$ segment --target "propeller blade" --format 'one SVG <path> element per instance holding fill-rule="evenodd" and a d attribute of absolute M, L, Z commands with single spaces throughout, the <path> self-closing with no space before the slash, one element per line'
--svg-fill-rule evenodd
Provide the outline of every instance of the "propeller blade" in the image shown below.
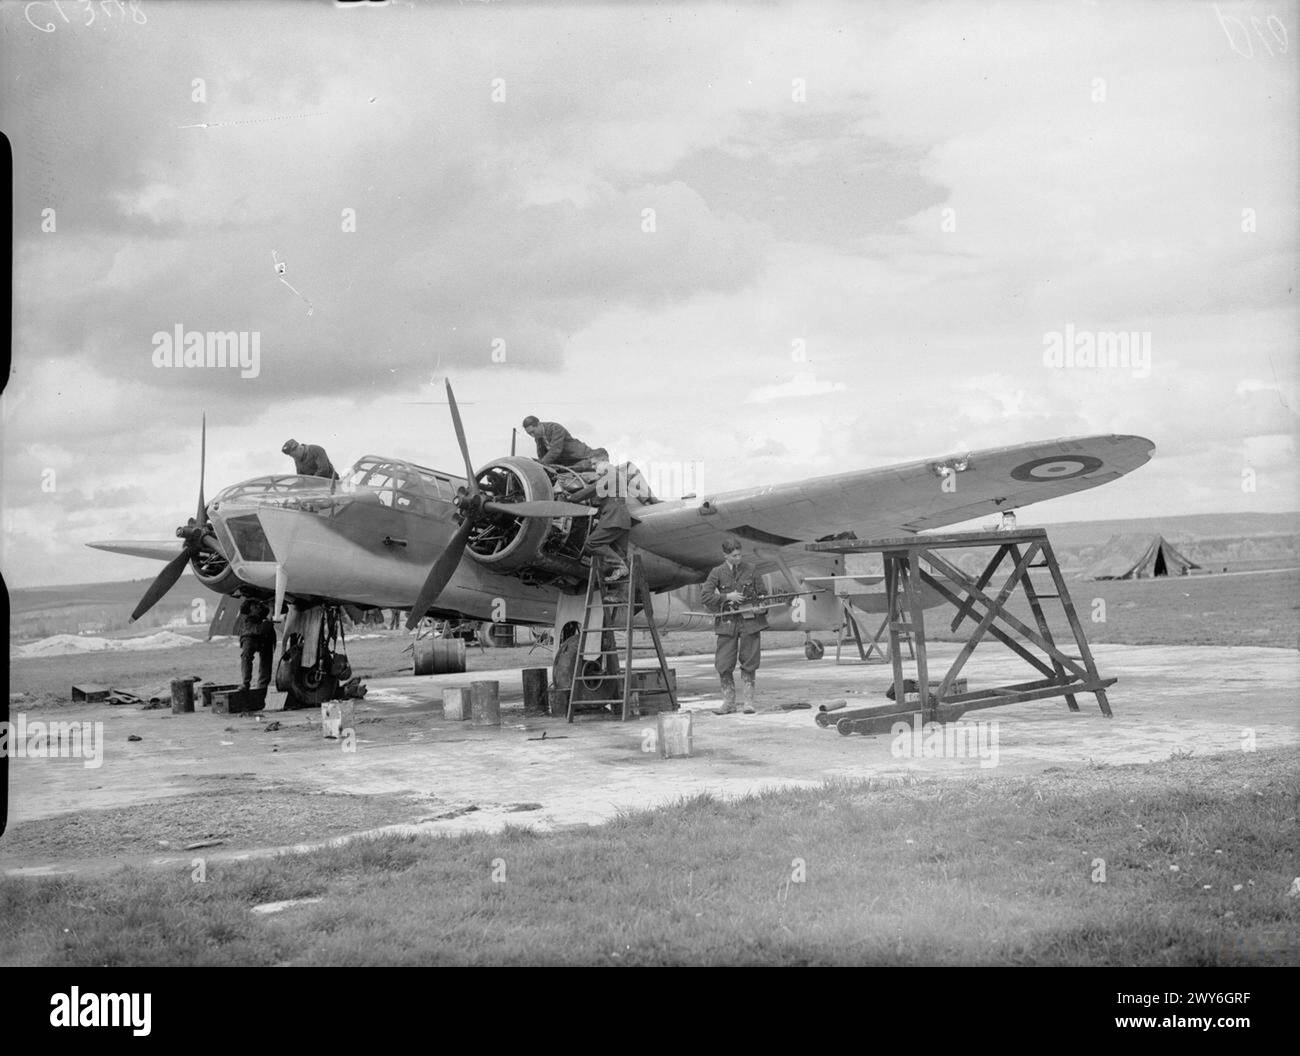
<path fill-rule="evenodd" d="M 408 630 L 414 629 L 450 580 L 461 560 L 465 551 L 470 533 L 475 526 L 473 521 L 467 518 L 434 563 L 429 572 L 417 598 L 410 611 L 406 624 Z"/>
<path fill-rule="evenodd" d="M 204 497 L 204 482 L 206 455 L 206 413 L 202 417 L 201 436 L 201 451 L 200 484 L 196 517 L 196 524 L 201 526 L 206 523 L 206 505 Z"/>
<path fill-rule="evenodd" d="M 188 546 L 178 554 L 162 569 L 136 607 L 130 618 L 130 622 L 136 621 L 157 603 L 171 588 L 181 576 L 193 553 L 192 549 Z"/>
<path fill-rule="evenodd" d="M 470 458 L 464 430 L 450 382 L 448 379 L 446 385 L 451 416 L 457 439 L 465 466 L 469 494 L 472 496 L 478 494 L 480 490 L 478 486 L 473 465 Z"/>
<path fill-rule="evenodd" d="M 486 512 L 499 513 L 517 516 L 553 518 L 571 516 L 593 516 L 598 512 L 593 507 L 560 501 L 542 500 L 532 500 L 511 503 L 485 502 L 482 507 Z"/>

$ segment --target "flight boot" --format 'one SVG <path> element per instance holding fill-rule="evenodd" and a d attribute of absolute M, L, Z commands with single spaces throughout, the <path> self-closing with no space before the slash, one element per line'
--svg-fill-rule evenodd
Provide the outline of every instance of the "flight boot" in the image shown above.
<path fill-rule="evenodd" d="M 713 713 L 719 715 L 731 714 L 737 710 L 736 705 L 736 695 L 734 683 L 723 685 L 722 689 L 723 699 L 723 705 L 721 708 L 713 709 Z"/>

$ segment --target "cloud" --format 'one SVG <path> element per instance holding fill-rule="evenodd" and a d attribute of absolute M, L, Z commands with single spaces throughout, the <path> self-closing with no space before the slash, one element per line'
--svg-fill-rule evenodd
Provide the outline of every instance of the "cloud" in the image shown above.
<path fill-rule="evenodd" d="M 1140 2 L 1117 8 L 943 3 L 620 7 L 390 6 L 363 20 L 328 5 L 159 5 L 143 33 L 123 25 L 39 34 L 6 8 L 0 122 L 13 135 L 16 162 L 14 370 L 4 397 L 7 575 L 145 575 L 148 565 L 80 551 L 87 535 L 169 534 L 194 501 L 199 415 L 209 414 L 209 480 L 226 482 L 285 468 L 278 446 L 290 432 L 325 444 L 340 465 L 367 451 L 457 467 L 444 407 L 423 407 L 435 371 L 456 383 L 477 458 L 504 452 L 524 412 L 558 419 L 633 458 L 704 465 L 709 487 L 723 490 L 977 447 L 1097 432 L 1139 432 L 1158 441 L 1157 461 L 1104 493 L 1112 513 L 1191 512 L 1239 502 L 1241 467 L 1259 461 L 1263 485 L 1247 501 L 1294 510 L 1300 488 L 1280 467 L 1296 427 L 1296 76 L 1294 62 L 1234 54 L 1209 9 Z M 260 375 L 154 368 L 151 336 L 180 324 L 190 329 L 257 332 L 262 352 Z M 1151 376 L 1044 368 L 1042 335 L 1066 327 L 1151 334 Z M 74 510 L 50 504 L 39 479 L 55 471 Z M 314 312 L 275 278 L 273 248 Z"/>
<path fill-rule="evenodd" d="M 816 396 L 846 390 L 846 385 L 840 382 L 818 381 L 812 372 L 796 372 L 789 381 L 772 385 L 760 386 L 748 394 L 745 399 L 745 403 L 759 403 Z"/>

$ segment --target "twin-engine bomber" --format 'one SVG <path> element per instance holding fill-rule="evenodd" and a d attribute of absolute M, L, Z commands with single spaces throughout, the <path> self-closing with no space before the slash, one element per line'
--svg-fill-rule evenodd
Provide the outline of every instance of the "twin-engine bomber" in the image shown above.
<path fill-rule="evenodd" d="M 546 467 L 530 458 L 505 455 L 474 469 L 451 385 L 447 385 L 451 417 L 466 471 L 460 476 L 392 458 L 365 455 L 339 480 L 292 475 L 263 476 L 228 487 L 204 501 L 205 423 L 202 432 L 197 512 L 170 540 L 91 542 L 93 548 L 167 561 L 131 615 L 137 620 L 174 585 L 188 565 L 203 584 L 222 594 L 274 599 L 275 612 L 286 614 L 279 686 L 309 705 L 332 698 L 348 668 L 338 645 L 339 607 L 405 609 L 411 629 L 426 615 L 554 626 L 557 647 L 580 625 L 590 558 L 582 550 L 595 508 L 568 499 L 572 485 L 595 477 Z M 844 572 L 840 559 L 804 549 L 815 540 L 906 535 L 1004 512 L 1107 483 L 1147 463 L 1155 445 L 1139 435 L 1102 435 L 1023 444 L 703 496 L 658 500 L 641 487 L 628 490 L 632 543 L 639 551 L 658 626 L 665 630 L 708 627 L 694 599 L 728 534 L 742 539 L 773 593 L 800 593 L 797 622 L 789 611 L 768 614 L 772 629 L 832 630 L 844 621 L 840 595 L 816 585 Z M 634 466 L 618 470 L 635 479 Z"/>

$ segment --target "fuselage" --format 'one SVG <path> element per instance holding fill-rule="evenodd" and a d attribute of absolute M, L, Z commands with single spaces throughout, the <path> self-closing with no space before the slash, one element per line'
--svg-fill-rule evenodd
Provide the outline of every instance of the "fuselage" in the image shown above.
<path fill-rule="evenodd" d="M 278 566 L 290 594 L 396 609 L 411 606 L 429 568 L 458 528 L 453 500 L 466 479 L 397 459 L 365 455 L 339 481 L 294 475 L 257 477 L 222 490 L 208 506 L 208 514 L 221 548 L 242 581 L 267 590 L 275 590 Z M 465 560 L 438 601 L 438 609 L 490 617 L 495 599 L 507 597 L 513 620 L 546 623 L 554 616 L 554 591 L 527 586 L 515 578 L 495 574 Z"/>
<path fill-rule="evenodd" d="M 273 593 L 279 576 L 288 596 L 398 609 L 411 608 L 430 566 L 449 544 L 458 527 L 455 497 L 467 485 L 465 478 L 398 459 L 369 455 L 358 460 L 339 480 L 297 475 L 276 475 L 254 478 L 223 489 L 206 507 L 212 529 L 232 571 L 244 583 Z M 554 585 L 531 584 L 519 576 L 499 574 L 467 555 L 438 599 L 434 612 L 491 620 L 548 625 L 556 621 L 559 592 Z M 656 593 L 655 622 L 668 629 L 710 629 L 713 621 L 700 615 L 699 586 Z M 839 625 L 841 608 L 830 590 L 806 599 L 804 618 L 790 627 L 816 629 Z M 781 609 L 769 621 L 779 628 L 790 617 Z M 783 582 L 768 585 L 775 591 L 788 589 Z"/>

